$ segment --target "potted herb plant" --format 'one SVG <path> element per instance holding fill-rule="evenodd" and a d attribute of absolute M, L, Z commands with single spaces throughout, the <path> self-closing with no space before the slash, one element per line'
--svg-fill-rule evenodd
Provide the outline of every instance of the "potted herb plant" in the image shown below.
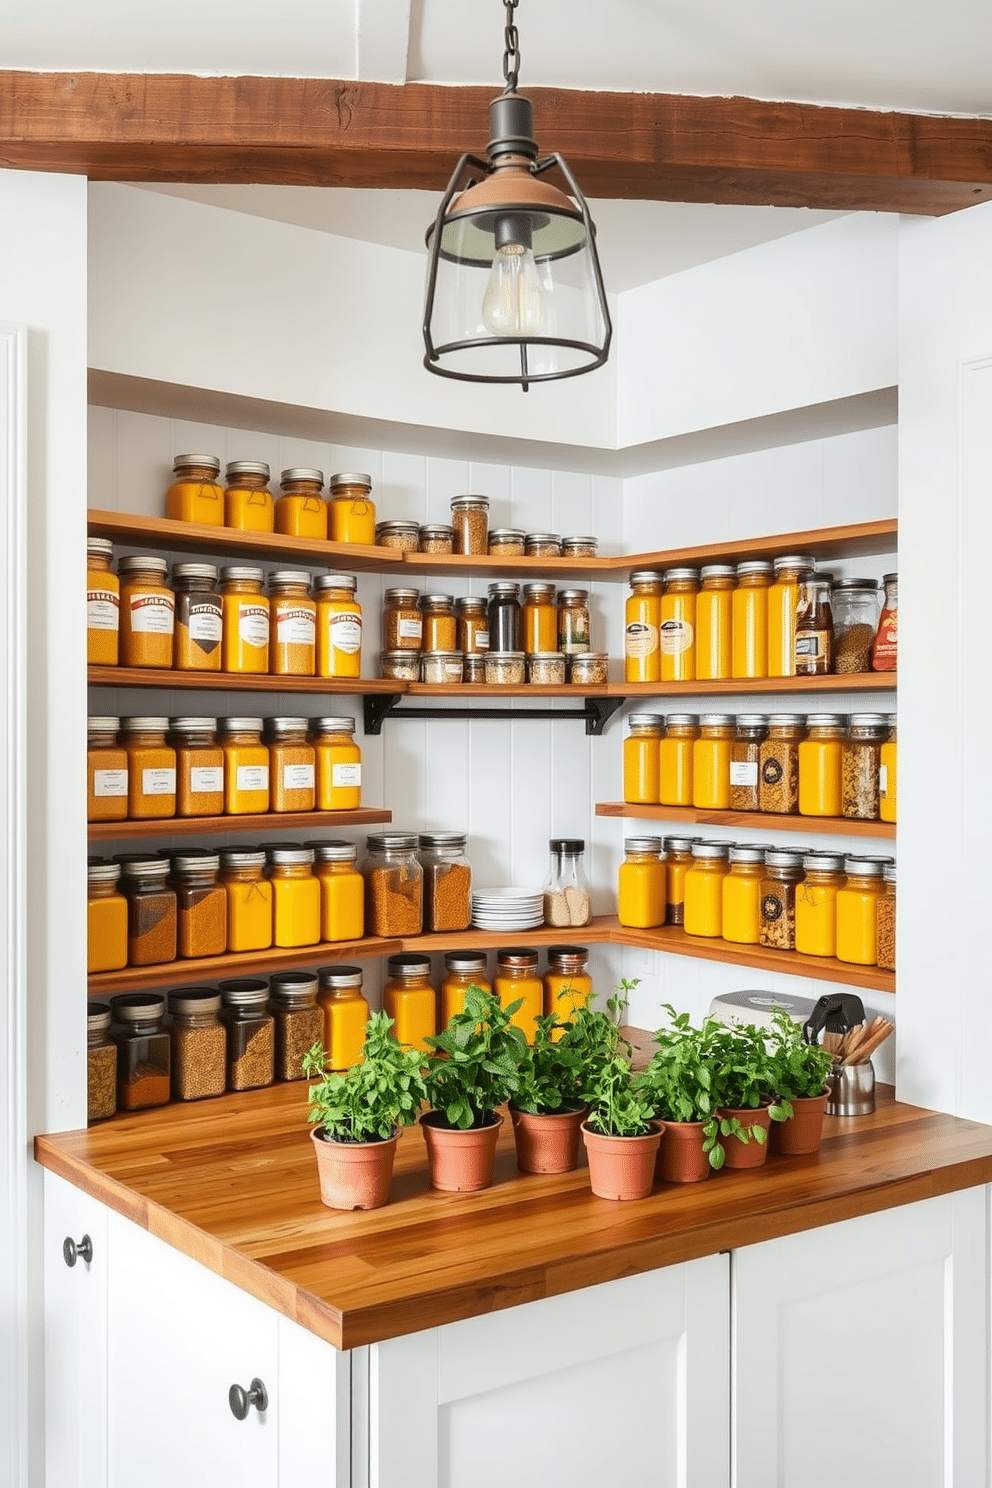
<path fill-rule="evenodd" d="M 642 1085 L 656 1117 L 665 1123 L 658 1158 L 658 1176 L 669 1182 L 699 1182 L 724 1165 L 725 1152 L 716 1108 L 714 1070 L 718 1023 L 707 1017 L 699 1028 L 692 1024 L 689 1013 L 679 1013 L 668 1003 L 664 1007 L 670 1023 L 653 1035 L 657 1049 L 642 1076 Z"/>
<path fill-rule="evenodd" d="M 588 1108 L 581 1094 L 607 1056 L 607 1034 L 612 1025 L 607 1015 L 584 1004 L 575 1008 L 566 1022 L 553 1013 L 536 1019 L 534 1041 L 527 1049 L 520 1070 L 520 1086 L 509 1107 L 513 1123 L 518 1165 L 522 1171 L 533 1173 L 560 1173 L 574 1170 L 578 1160 L 579 1128 Z"/>
<path fill-rule="evenodd" d="M 765 1033 L 753 1024 L 725 1025 L 714 1021 L 712 1039 L 714 1087 L 713 1092 L 727 1168 L 749 1168 L 763 1164 L 767 1155 L 768 1130 L 772 1121 L 781 1122 L 791 1115 L 791 1105 L 787 1100 L 773 1098 L 775 1072 Z"/>
<path fill-rule="evenodd" d="M 622 981 L 619 995 L 609 999 L 603 1056 L 592 1071 L 583 1092 L 590 1108 L 581 1128 L 588 1158 L 591 1190 L 599 1197 L 629 1201 L 648 1196 L 653 1184 L 655 1162 L 663 1128 L 655 1118 L 650 1096 L 631 1067 L 631 1046 L 620 1034 L 620 1017 L 629 992 L 636 982 Z"/>
<path fill-rule="evenodd" d="M 808 1154 L 817 1151 L 820 1145 L 825 1111 L 829 1098 L 827 1080 L 832 1064 L 832 1055 L 818 1044 L 806 1042 L 800 1026 L 784 1010 L 776 1008 L 772 1013 L 773 1023 L 769 1038 L 773 1088 L 778 1097 L 788 1100 L 793 1114 L 772 1129 L 771 1140 L 774 1151 L 790 1155 Z"/>
<path fill-rule="evenodd" d="M 391 1034 L 392 1020 L 382 1011 L 369 1017 L 361 1061 L 342 1073 L 327 1070 L 327 1053 L 318 1041 L 302 1058 L 303 1070 L 312 1080 L 308 1091 L 309 1121 L 317 1124 L 311 1134 L 318 1167 L 321 1199 L 326 1206 L 339 1209 L 372 1209 L 387 1203 L 400 1127 L 414 1123 L 427 1094 L 420 1068 L 421 1053 L 401 1047 Z"/>

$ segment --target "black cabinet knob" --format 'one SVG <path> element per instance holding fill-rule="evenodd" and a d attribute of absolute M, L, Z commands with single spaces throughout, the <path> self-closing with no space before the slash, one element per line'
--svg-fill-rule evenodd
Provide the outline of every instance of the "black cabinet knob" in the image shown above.
<path fill-rule="evenodd" d="M 245 1420 L 252 1405 L 261 1413 L 267 1409 L 268 1397 L 264 1383 L 257 1377 L 252 1379 L 250 1388 L 246 1391 L 243 1387 L 235 1383 L 229 1388 L 229 1404 L 233 1415 L 239 1420 Z"/>
<path fill-rule="evenodd" d="M 66 1265 L 71 1268 L 75 1266 L 77 1259 L 81 1259 L 87 1263 L 91 1263 L 93 1258 L 93 1250 L 92 1241 L 89 1235 L 85 1234 L 77 1244 L 71 1237 L 66 1237 L 63 1244 L 63 1255 Z"/>

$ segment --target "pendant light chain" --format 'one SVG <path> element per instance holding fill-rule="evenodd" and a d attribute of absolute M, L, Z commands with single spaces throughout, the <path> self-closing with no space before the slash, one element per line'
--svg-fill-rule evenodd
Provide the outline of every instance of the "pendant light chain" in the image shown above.
<path fill-rule="evenodd" d="M 506 16 L 504 35 L 503 73 L 505 81 L 504 95 L 514 94 L 517 90 L 520 64 L 519 38 L 517 28 L 514 22 L 514 16 L 519 0 L 504 0 Z"/>

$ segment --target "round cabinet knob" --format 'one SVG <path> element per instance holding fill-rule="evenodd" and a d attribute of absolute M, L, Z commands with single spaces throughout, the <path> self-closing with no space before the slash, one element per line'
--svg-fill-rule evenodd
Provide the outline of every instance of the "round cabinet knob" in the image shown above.
<path fill-rule="evenodd" d="M 257 1377 L 252 1379 L 250 1388 L 246 1391 L 243 1387 L 235 1383 L 231 1385 L 229 1392 L 229 1404 L 233 1415 L 239 1420 L 245 1420 L 252 1405 L 261 1413 L 267 1409 L 268 1397 L 264 1383 Z"/>
<path fill-rule="evenodd" d="M 91 1263 L 93 1258 L 93 1249 L 91 1237 L 86 1233 L 78 1243 L 70 1237 L 66 1237 L 63 1244 L 63 1255 L 66 1265 L 71 1268 L 75 1266 L 77 1259 L 81 1259 L 87 1263 Z"/>

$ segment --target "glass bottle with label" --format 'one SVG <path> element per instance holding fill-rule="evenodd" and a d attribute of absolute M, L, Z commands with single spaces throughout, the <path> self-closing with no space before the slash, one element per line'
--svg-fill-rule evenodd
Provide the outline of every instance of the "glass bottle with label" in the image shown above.
<path fill-rule="evenodd" d="M 696 618 L 699 570 L 695 568 L 671 568 L 663 573 L 665 587 L 660 601 L 660 680 L 665 681 L 686 681 L 695 679 L 696 647 Z"/>
<path fill-rule="evenodd" d="M 817 676 L 830 674 L 833 667 L 833 623 L 831 601 L 832 575 L 821 572 L 813 573 L 807 571 L 801 574 L 797 610 L 795 649 L 795 673 L 799 676 Z"/>
<path fill-rule="evenodd" d="M 269 987 L 265 980 L 258 978 L 227 979 L 219 983 L 227 1034 L 227 1084 L 230 1091 L 238 1091 L 262 1088 L 274 1083 L 274 1020 L 268 1009 Z"/>
<path fill-rule="evenodd" d="M 327 1067 L 336 1072 L 343 1072 L 364 1060 L 363 1050 L 369 1015 L 368 1004 L 362 993 L 363 973 L 361 967 L 345 964 L 323 966 L 318 972 L 318 1002 L 324 1019 L 323 1044 L 328 1057 Z"/>
<path fill-rule="evenodd" d="M 558 648 L 557 625 L 557 614 L 554 585 L 547 583 L 531 583 L 523 586 L 522 648 L 527 655 L 556 652 Z"/>
<path fill-rule="evenodd" d="M 767 716 L 759 714 L 739 714 L 737 718 L 731 749 L 728 771 L 729 787 L 729 806 L 731 810 L 754 812 L 759 809 L 759 766 L 761 745 L 767 736 Z"/>
<path fill-rule="evenodd" d="M 133 966 L 156 965 L 174 961 L 177 954 L 177 903 L 175 890 L 168 881 L 171 864 L 167 856 L 153 855 L 124 856 L 121 860 L 123 892 L 128 902 L 128 964 Z"/>
<path fill-rule="evenodd" d="M 700 572 L 701 586 L 696 599 L 696 678 L 700 680 L 715 680 L 731 677 L 732 653 L 732 593 L 736 585 L 736 565 L 715 564 L 704 566 Z"/>
<path fill-rule="evenodd" d="M 889 731 L 887 739 L 882 744 L 880 750 L 879 777 L 879 816 L 881 821 L 895 823 L 897 819 L 897 724 L 892 718 L 889 722 Z"/>
<path fill-rule="evenodd" d="M 87 974 L 123 969 L 127 965 L 128 953 L 128 904 L 118 887 L 121 874 L 119 863 L 90 858 L 87 869 Z"/>
<path fill-rule="evenodd" d="M 182 817 L 214 816 L 224 812 L 224 753 L 216 739 L 217 719 L 207 717 L 181 717 L 170 719 L 169 740 L 176 748 L 177 790 L 177 814 Z"/>
<path fill-rule="evenodd" d="M 321 940 L 325 942 L 339 942 L 361 939 L 364 932 L 364 881 L 357 869 L 357 846 L 344 840 L 331 839 L 306 843 L 315 851 L 314 873 L 321 885 Z"/>
<path fill-rule="evenodd" d="M 419 652 L 422 646 L 423 622 L 419 606 L 419 590 L 400 587 L 385 590 L 382 615 L 382 648 L 384 652 L 414 651 Z"/>
<path fill-rule="evenodd" d="M 558 595 L 558 650 L 568 656 L 586 653 L 591 649 L 590 636 L 590 615 L 588 601 L 588 591 L 583 589 L 562 589 Z"/>
<path fill-rule="evenodd" d="M 661 855 L 662 847 L 661 837 L 641 836 L 624 839 L 624 859 L 619 868 L 618 877 L 618 918 L 621 925 L 636 928 L 651 928 L 664 924 L 666 916 L 666 867 Z"/>
<path fill-rule="evenodd" d="M 488 627 L 490 652 L 520 652 L 521 616 L 519 600 L 520 586 L 513 582 L 499 581 L 488 585 Z"/>
<path fill-rule="evenodd" d="M 671 925 L 684 925 L 684 894 L 685 876 L 693 861 L 693 848 L 698 839 L 685 836 L 666 836 L 663 840 L 666 875 L 666 922 Z"/>
<path fill-rule="evenodd" d="M 544 1000 L 544 986 L 537 973 L 538 955 L 536 950 L 514 947 L 498 951 L 493 989 L 504 1010 L 519 999 L 521 1005 L 511 1016 L 510 1023 L 521 1030 L 528 1043 L 532 1043 L 536 1029 L 536 1019 L 543 1016 Z"/>
<path fill-rule="evenodd" d="M 393 1034 L 402 1047 L 428 1051 L 427 1038 L 436 1035 L 437 1003 L 435 991 L 430 981 L 431 965 L 430 958 L 419 954 L 402 954 L 389 957 L 387 963 L 387 979 L 383 991 L 383 1009 L 394 1022 Z"/>
<path fill-rule="evenodd" d="M 701 714 L 699 733 L 693 744 L 692 789 L 692 804 L 699 809 L 726 810 L 730 805 L 730 761 L 735 729 L 735 719 L 732 714 Z"/>
<path fill-rule="evenodd" d="M 307 735 L 308 721 L 305 717 L 271 717 L 266 722 L 270 777 L 270 809 L 274 812 L 310 812 L 315 809 L 316 777 L 315 750 Z"/>
<path fill-rule="evenodd" d="M 87 724 L 87 772 L 88 776 L 87 821 L 125 820 L 128 812 L 128 759 L 126 751 L 117 741 L 121 720 L 116 717 L 90 717 Z"/>
<path fill-rule="evenodd" d="M 311 736 L 316 758 L 316 809 L 322 811 L 357 810 L 361 804 L 362 764 L 361 751 L 354 738 L 356 719 L 349 717 L 325 717 L 312 719 L 310 723 Z"/>
<path fill-rule="evenodd" d="M 128 816 L 132 819 L 152 819 L 172 817 L 176 814 L 176 752 L 167 742 L 168 718 L 139 716 L 122 719 L 121 727 L 122 739 L 128 759 Z"/>
<path fill-rule="evenodd" d="M 725 940 L 737 944 L 758 944 L 760 935 L 761 909 L 761 886 L 764 870 L 766 847 L 760 844 L 731 844 L 729 851 L 729 871 L 722 882 L 722 935 Z"/>
<path fill-rule="evenodd" d="M 270 468 L 266 462 L 247 460 L 230 461 L 226 466 L 225 525 L 243 531 L 274 532 L 274 500 L 269 488 Z"/>
<path fill-rule="evenodd" d="M 213 987 L 189 986 L 172 990 L 167 998 L 171 1023 L 170 1030 L 173 1099 L 181 1100 L 201 1099 L 223 1094 L 226 1088 L 226 1031 L 220 1020 L 221 994 Z"/>
<path fill-rule="evenodd" d="M 819 852 L 803 855 L 804 877 L 796 892 L 795 919 L 795 949 L 803 954 L 832 958 L 836 953 L 836 908 L 837 892 L 845 883 L 843 855 Z"/>
<path fill-rule="evenodd" d="M 883 875 L 886 859 L 847 857 L 845 863 L 846 883 L 836 892 L 836 958 L 850 964 L 873 966 L 877 964 L 877 903 L 885 891 Z"/>
<path fill-rule="evenodd" d="M 278 1080 L 297 1081 L 306 1078 L 302 1063 L 304 1055 L 317 1042 L 324 1038 L 324 1010 L 318 1006 L 318 976 L 314 972 L 289 970 L 274 973 L 270 980 L 269 1007 L 274 1019 L 275 1047 L 275 1073 Z"/>
<path fill-rule="evenodd" d="M 117 665 L 119 652 L 120 582 L 112 568 L 113 545 L 107 540 L 91 537 L 87 541 L 87 665 Z"/>
<path fill-rule="evenodd" d="M 897 666 L 898 632 L 898 573 L 891 573 L 883 576 L 884 596 L 876 635 L 872 646 L 871 667 L 873 671 L 895 671 Z"/>
<path fill-rule="evenodd" d="M 694 714 L 669 714 L 665 721 L 665 730 L 659 745 L 659 800 L 662 805 L 692 806 L 693 802 L 693 746 L 699 736 L 699 716 Z"/>
<path fill-rule="evenodd" d="M 173 661 L 175 598 L 166 581 L 167 565 L 166 560 L 145 555 L 122 558 L 119 563 L 120 587 L 120 635 L 119 658 L 121 665 L 131 667 L 171 668 Z"/>
<path fill-rule="evenodd" d="M 768 592 L 768 677 L 786 677 L 795 675 L 795 638 L 800 574 L 814 568 L 815 558 L 805 555 L 783 555 L 774 560 L 774 581 Z"/>
<path fill-rule="evenodd" d="M 225 889 L 218 881 L 219 855 L 207 852 L 191 852 L 175 855 L 171 861 L 171 881 L 177 896 L 177 949 L 180 957 L 197 958 L 223 954 L 227 947 L 227 910 Z"/>
<path fill-rule="evenodd" d="M 662 574 L 652 571 L 637 571 L 630 574 L 631 592 L 626 602 L 624 651 L 625 661 L 625 680 L 629 682 L 655 682 L 660 680 L 660 660 L 659 637 L 661 618 Z"/>
<path fill-rule="evenodd" d="M 288 948 L 315 945 L 320 941 L 321 917 L 321 885 L 313 873 L 314 849 L 294 844 L 275 844 L 268 849 L 269 877 L 273 890 L 273 945 Z"/>
<path fill-rule="evenodd" d="M 183 563 L 173 565 L 172 584 L 175 596 L 174 666 L 179 669 L 197 671 L 220 671 L 222 656 L 222 603 L 217 591 L 217 568 L 210 563 Z"/>
<path fill-rule="evenodd" d="M 263 674 L 268 671 L 269 658 L 270 610 L 268 597 L 262 592 L 263 570 L 257 567 L 238 565 L 221 569 L 221 590 L 223 621 L 222 657 L 224 672 Z"/>
<path fill-rule="evenodd" d="M 766 851 L 764 872 L 761 884 L 761 920 L 759 942 L 763 947 L 795 951 L 795 923 L 797 888 L 803 877 L 803 855 L 798 852 L 775 849 Z"/>
<path fill-rule="evenodd" d="M 556 1014 L 563 1024 L 567 1023 L 577 1010 L 588 1005 L 593 992 L 593 982 L 588 970 L 589 950 L 582 946 L 560 945 L 549 946 L 547 952 L 548 964 L 543 980 L 545 1015 Z M 565 1029 L 555 1029 L 552 1037 L 556 1042 L 560 1039 Z"/>
<path fill-rule="evenodd" d="M 224 753 L 225 785 L 225 812 L 237 815 L 266 813 L 269 809 L 270 797 L 269 770 L 269 750 L 262 740 L 263 719 L 259 718 L 230 717 L 219 720 L 220 737 Z"/>
<path fill-rule="evenodd" d="M 225 849 L 220 853 L 221 867 L 220 879 L 227 896 L 227 950 L 232 953 L 266 949 L 271 946 L 273 933 L 272 886 L 264 875 L 265 855 L 263 851 L 252 849 Z"/>
<path fill-rule="evenodd" d="M 270 600 L 270 641 L 268 670 L 272 675 L 295 676 L 314 676 L 316 661 L 316 604 L 310 595 L 310 578 L 307 572 L 286 570 L 272 573 L 269 578 Z"/>
<path fill-rule="evenodd" d="M 456 951 L 445 954 L 446 974 L 439 987 L 440 1015 L 440 1028 L 444 1029 L 455 1014 L 463 1011 L 468 988 L 473 985 L 486 993 L 492 990 L 487 974 L 487 957 L 485 952 Z"/>
<path fill-rule="evenodd" d="M 664 719 L 662 715 L 647 713 L 632 713 L 628 719 L 630 731 L 623 745 L 623 800 L 632 804 L 658 804 L 660 800 L 660 748 L 664 732 Z"/>
<path fill-rule="evenodd" d="M 363 632 L 362 610 L 356 596 L 357 580 L 351 575 L 320 575 L 314 582 L 316 605 L 316 675 L 329 678 L 358 678 L 361 674 L 361 656 Z"/>
<path fill-rule="evenodd" d="M 371 497 L 372 477 L 364 473 L 339 473 L 331 476 L 329 482 L 331 494 L 328 517 L 328 534 L 332 542 L 348 544 L 375 545 L 376 509 Z"/>
<path fill-rule="evenodd" d="M 723 881 L 728 872 L 729 845 L 725 843 L 695 841 L 692 846 L 692 863 L 685 875 L 684 886 L 684 929 L 687 934 L 710 938 L 719 938 L 722 934 Z"/>
<path fill-rule="evenodd" d="M 173 464 L 173 481 L 166 493 L 165 508 L 167 517 L 175 520 L 221 526 L 225 526 L 225 496 L 217 478 L 220 470 L 220 459 L 213 455 L 188 453 L 175 456 Z"/>
<path fill-rule="evenodd" d="M 467 655 L 484 655 L 489 649 L 488 617 L 486 601 L 476 596 L 463 596 L 456 601 L 456 610 L 458 621 L 458 631 L 457 648 Z"/>
<path fill-rule="evenodd" d="M 768 721 L 768 737 L 760 746 L 758 808 L 762 812 L 793 814 L 798 810 L 799 794 L 799 748 L 806 734 L 806 720 L 801 714 L 770 714 Z"/>
<path fill-rule="evenodd" d="M 281 475 L 280 494 L 275 503 L 274 516 L 276 532 L 300 538 L 323 541 L 328 537 L 328 509 L 323 497 L 323 472 L 318 469 L 297 467 L 284 470 Z"/>
<path fill-rule="evenodd" d="M 737 585 L 732 594 L 732 677 L 737 678 L 762 678 L 767 675 L 768 661 L 768 599 L 773 570 L 772 563 L 761 560 L 740 562 L 736 567 Z"/>
<path fill-rule="evenodd" d="M 171 1050 L 169 1034 L 164 1030 L 165 999 L 154 993 L 133 992 L 118 995 L 111 999 L 112 1021 L 111 1033 L 117 1045 L 117 1106 L 120 1111 L 129 1111 L 163 1105 L 169 1102 L 171 1091 Z"/>
<path fill-rule="evenodd" d="M 809 714 L 807 719 L 808 735 L 799 745 L 799 813 L 808 816 L 840 817 L 842 800 L 842 752 L 847 723 L 845 714 Z"/>

